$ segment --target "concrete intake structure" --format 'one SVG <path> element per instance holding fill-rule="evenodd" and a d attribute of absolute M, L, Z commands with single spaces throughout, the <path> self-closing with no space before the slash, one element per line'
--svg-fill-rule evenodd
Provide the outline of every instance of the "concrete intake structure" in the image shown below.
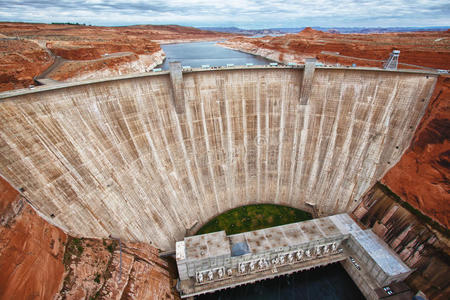
<path fill-rule="evenodd" d="M 303 81 L 303 68 L 279 67 L 232 67 L 218 70 L 193 70 L 182 74 L 183 83 L 177 82 L 177 94 L 182 87 L 184 95 L 175 100 L 169 73 L 163 72 L 19 91 L 0 94 L 0 174 L 26 197 L 41 216 L 71 234 L 86 237 L 106 237 L 113 235 L 125 240 L 149 242 L 163 249 L 173 249 L 175 245 L 197 221 L 198 227 L 212 218 L 232 208 L 253 203 L 275 203 L 306 210 L 320 216 L 352 211 L 358 204 L 363 194 L 397 162 L 409 144 L 428 103 L 437 75 L 418 71 L 391 71 L 363 68 L 316 68 L 310 79 Z M 302 91 L 307 91 L 307 98 L 301 99 Z M 184 100 L 184 108 L 174 109 Z"/>

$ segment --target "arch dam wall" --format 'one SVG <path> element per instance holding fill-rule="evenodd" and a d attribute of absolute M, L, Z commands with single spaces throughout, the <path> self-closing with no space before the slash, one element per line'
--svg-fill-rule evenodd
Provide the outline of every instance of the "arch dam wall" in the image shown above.
<path fill-rule="evenodd" d="M 436 80 L 435 75 L 418 72 L 400 72 L 365 69 L 316 68 L 313 76 L 306 80 L 304 68 L 253 68 L 183 72 L 184 113 L 176 113 L 174 102 L 175 93 L 168 73 L 127 76 L 111 80 L 38 88 L 32 91 L 4 93 L 0 96 L 0 174 L 17 189 L 23 188 L 23 194 L 42 217 L 73 235 L 88 237 L 107 237 L 111 235 L 127 240 L 149 242 L 163 249 L 173 249 L 176 240 L 181 240 L 196 220 L 200 225 L 231 208 L 254 203 L 272 203 L 285 205 L 325 215 L 352 211 L 359 203 L 362 195 L 397 162 L 408 145 L 427 105 Z"/>

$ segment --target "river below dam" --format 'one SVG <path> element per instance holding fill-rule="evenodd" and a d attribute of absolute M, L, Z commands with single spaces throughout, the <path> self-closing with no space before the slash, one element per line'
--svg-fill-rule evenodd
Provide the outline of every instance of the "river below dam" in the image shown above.
<path fill-rule="evenodd" d="M 161 47 L 166 54 L 166 58 L 163 64 L 157 67 L 167 71 L 169 67 L 169 62 L 178 61 L 184 66 L 189 66 L 195 68 L 201 67 L 203 65 L 208 65 L 212 67 L 225 66 L 228 64 L 240 65 L 244 65 L 247 63 L 251 63 L 255 65 L 268 65 L 271 61 L 261 57 L 234 50 L 229 49 L 216 45 L 216 42 L 197 42 L 161 45 Z"/>
<path fill-rule="evenodd" d="M 198 296 L 194 299 L 201 300 L 295 300 L 299 299 L 304 300 L 361 300 L 365 299 L 355 284 L 340 264 L 336 263 L 324 267 L 280 277 L 234 288 L 220 291 L 214 293 Z"/>

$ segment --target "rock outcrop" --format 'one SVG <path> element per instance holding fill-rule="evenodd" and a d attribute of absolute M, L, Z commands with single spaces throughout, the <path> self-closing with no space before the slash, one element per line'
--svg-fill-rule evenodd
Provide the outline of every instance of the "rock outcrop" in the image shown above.
<path fill-rule="evenodd" d="M 163 50 L 159 50 L 149 55 L 144 54 L 140 55 L 133 53 L 124 53 L 117 56 L 113 55 L 100 59 L 81 61 L 65 61 L 55 70 L 49 73 L 48 77 L 55 80 L 69 82 L 74 82 L 83 80 L 103 78 L 133 73 L 139 73 L 151 71 L 156 66 L 163 63 L 165 56 Z"/>
<path fill-rule="evenodd" d="M 10 37 L 5 38 L 0 38 L 0 92 L 3 91 L 17 89 L 27 87 L 30 85 L 35 84 L 33 78 L 44 71 L 53 64 L 54 59 L 52 55 L 46 51 L 44 47 L 33 41 Z"/>
<path fill-rule="evenodd" d="M 0 202 L 4 208 L 1 215 L 0 234 L 0 299 L 51 299 L 59 290 L 60 283 L 63 279 L 64 267 L 62 262 L 64 251 L 64 244 L 67 238 L 66 234 L 56 227 L 49 224 L 34 212 L 24 199 L 19 197 L 17 193 L 0 177 L 0 184 L 2 192 L 0 196 Z"/>
<path fill-rule="evenodd" d="M 180 299 L 174 288 L 174 282 L 172 278 L 175 278 L 167 261 L 159 258 L 157 249 L 149 245 L 140 243 L 125 243 L 121 245 L 115 240 L 81 239 L 69 238 L 66 250 L 64 261 L 66 268 L 66 274 L 61 291 L 56 298 L 61 299 L 153 299 Z"/>
<path fill-rule="evenodd" d="M 174 270 L 167 261 L 159 258 L 157 249 L 147 244 L 137 243 L 126 243 L 122 245 L 122 262 L 120 262 L 120 248 L 116 240 L 81 239 L 68 236 L 58 228 L 48 223 L 37 214 L 18 193 L 0 177 L 0 300 L 17 299 L 119 299 L 180 299 L 173 287 Z"/>
<path fill-rule="evenodd" d="M 440 76 L 426 112 L 416 132 L 410 147 L 395 166 L 383 177 L 382 182 L 403 199 L 425 214 L 449 228 L 450 204 L 450 122 L 450 76 Z"/>
<path fill-rule="evenodd" d="M 353 214 L 361 223 L 370 228 L 388 244 L 414 272 L 408 277 L 406 281 L 414 291 L 422 290 L 429 299 L 450 299 L 450 278 L 447 274 L 450 270 L 450 241 L 448 237 L 448 230 L 432 222 L 428 218 L 404 203 L 401 199 L 384 186 L 378 183 L 366 193 L 361 203 Z"/>

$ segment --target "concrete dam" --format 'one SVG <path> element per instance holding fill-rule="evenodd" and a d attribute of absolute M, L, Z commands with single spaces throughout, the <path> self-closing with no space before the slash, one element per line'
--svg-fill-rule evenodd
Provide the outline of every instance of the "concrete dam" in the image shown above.
<path fill-rule="evenodd" d="M 270 203 L 285 205 L 311 212 L 317 217 L 352 211 L 359 204 L 362 195 L 396 163 L 409 145 L 415 130 L 427 106 L 437 78 L 436 74 L 419 71 L 390 71 L 367 68 L 341 68 L 317 67 L 308 62 L 305 67 L 237 67 L 149 73 L 103 80 L 39 87 L 32 90 L 19 90 L 0 94 L 0 174 L 19 191 L 43 218 L 75 236 L 102 238 L 112 236 L 125 240 L 147 242 L 165 250 L 174 249 L 176 241 L 214 217 L 230 209 L 247 204 Z"/>

